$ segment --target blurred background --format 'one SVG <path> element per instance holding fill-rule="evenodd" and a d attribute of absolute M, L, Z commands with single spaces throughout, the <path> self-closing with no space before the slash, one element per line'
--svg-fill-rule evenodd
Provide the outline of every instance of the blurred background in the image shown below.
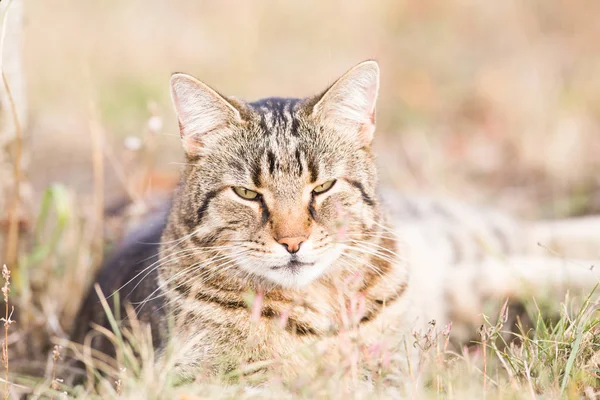
<path fill-rule="evenodd" d="M 249 100 L 271 96 L 303 97 L 317 93 L 355 64 L 370 57 L 380 62 L 382 73 L 381 96 L 378 105 L 378 135 L 375 143 L 383 181 L 406 192 L 449 196 L 501 207 L 526 217 L 548 217 L 600 212 L 600 40 L 600 3 L 596 1 L 520 0 L 494 1 L 457 0 L 389 1 L 192 1 L 130 0 L 125 1 L 25 0 L 24 59 L 29 107 L 31 160 L 29 174 L 36 194 L 53 181 L 64 182 L 84 198 L 93 191 L 93 151 L 104 152 L 105 192 L 108 206 L 127 195 L 127 186 L 151 190 L 167 190 L 176 181 L 182 154 L 168 92 L 169 75 L 174 71 L 189 72 L 224 93 Z M 107 145 L 94 147 L 94 137 Z M 143 185 L 130 182 L 142 176 Z"/>

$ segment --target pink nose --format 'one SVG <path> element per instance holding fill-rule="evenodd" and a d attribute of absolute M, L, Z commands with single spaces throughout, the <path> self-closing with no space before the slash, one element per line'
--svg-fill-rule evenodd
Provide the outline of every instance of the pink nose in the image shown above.
<path fill-rule="evenodd" d="M 285 237 L 278 239 L 278 243 L 279 243 L 285 247 L 288 252 L 293 254 L 299 251 L 300 245 L 307 240 L 307 237 L 303 236 L 298 236 L 296 237 Z"/>

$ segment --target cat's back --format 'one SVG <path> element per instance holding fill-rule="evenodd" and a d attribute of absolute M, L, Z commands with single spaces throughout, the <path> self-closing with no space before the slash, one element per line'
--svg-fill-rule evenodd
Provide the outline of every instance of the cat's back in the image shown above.
<path fill-rule="evenodd" d="M 170 204 L 165 204 L 153 212 L 142 221 L 136 229 L 127 235 L 124 239 L 110 254 L 98 272 L 94 281 L 98 286 L 118 320 L 125 320 L 128 316 L 126 305 L 130 306 L 136 312 L 138 320 L 149 323 L 152 327 L 153 342 L 155 346 L 160 344 L 161 333 L 165 323 L 164 299 L 157 283 L 157 271 L 159 256 L 159 246 L 162 234 L 165 227 Z M 107 316 L 94 287 L 90 287 L 86 298 L 82 304 L 72 330 L 71 340 L 83 344 L 94 323 L 111 330 Z M 113 354 L 114 350 L 109 342 L 100 335 L 93 335 L 92 347 L 107 354 Z"/>
<path fill-rule="evenodd" d="M 420 196 L 405 196 L 391 189 L 384 189 L 381 193 L 382 202 L 394 231 L 400 241 L 408 241 L 411 247 L 425 247 L 424 251 L 435 254 L 436 259 L 448 265 L 454 265 L 469 262 L 479 262 L 486 257 L 515 254 L 524 251 L 526 246 L 523 240 L 526 229 L 525 224 L 500 211 L 476 206 L 449 198 Z"/>

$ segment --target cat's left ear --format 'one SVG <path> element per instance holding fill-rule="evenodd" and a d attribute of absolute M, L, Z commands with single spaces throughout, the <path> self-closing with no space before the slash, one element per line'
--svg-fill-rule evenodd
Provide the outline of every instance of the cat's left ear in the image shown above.
<path fill-rule="evenodd" d="M 380 71 L 377 62 L 369 60 L 355 66 L 340 78 L 322 95 L 314 107 L 312 113 L 333 129 L 343 134 L 354 135 L 361 145 L 366 146 L 372 142 L 375 129 L 375 109 L 379 88 L 379 79 Z"/>

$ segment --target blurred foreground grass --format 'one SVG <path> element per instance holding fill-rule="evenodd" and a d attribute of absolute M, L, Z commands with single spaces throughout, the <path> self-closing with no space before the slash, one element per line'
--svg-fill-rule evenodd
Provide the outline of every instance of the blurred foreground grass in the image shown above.
<path fill-rule="evenodd" d="M 478 332 L 479 340 L 464 348 L 457 348 L 447 341 L 452 328 L 431 324 L 428 332 L 417 332 L 407 339 L 393 334 L 384 338 L 378 343 L 367 346 L 352 328 L 339 337 L 340 362 L 334 365 L 325 362 L 319 345 L 307 347 L 306 354 L 319 372 L 316 376 L 284 377 L 278 373 L 277 360 L 266 361 L 276 367 L 258 379 L 243 377 L 242 371 L 252 370 L 255 365 L 245 365 L 240 369 L 211 379 L 201 375 L 195 382 L 180 382 L 175 373 L 174 357 L 187 349 L 174 343 L 168 346 L 165 358 L 157 359 L 152 351 L 149 331 L 135 324 L 129 329 L 118 329 L 115 317 L 110 317 L 114 330 L 97 332 L 109 337 L 117 349 L 116 361 L 97 364 L 87 372 L 98 381 L 95 386 L 75 385 L 63 380 L 70 375 L 73 365 L 68 359 L 74 355 L 89 363 L 90 353 L 83 348 L 68 341 L 68 333 L 81 291 L 93 277 L 95 250 L 90 235 L 90 219 L 81 218 L 76 196 L 63 187 L 55 186 L 46 191 L 38 219 L 35 245 L 22 261 L 23 268 L 19 285 L 11 294 L 11 302 L 16 306 L 9 337 L 11 391 L 36 398 L 201 399 L 205 398 L 244 399 L 326 398 L 337 399 L 404 398 L 495 399 L 570 398 L 597 399 L 600 395 L 600 337 L 597 295 L 592 293 L 588 298 L 553 299 L 540 310 L 535 300 L 527 304 L 527 314 L 532 322 L 531 327 L 511 332 L 512 324 L 507 321 L 508 309 L 497 304 L 489 304 L 490 316 Z M 417 364 L 407 363 L 406 349 L 418 348 L 419 359 Z"/>

